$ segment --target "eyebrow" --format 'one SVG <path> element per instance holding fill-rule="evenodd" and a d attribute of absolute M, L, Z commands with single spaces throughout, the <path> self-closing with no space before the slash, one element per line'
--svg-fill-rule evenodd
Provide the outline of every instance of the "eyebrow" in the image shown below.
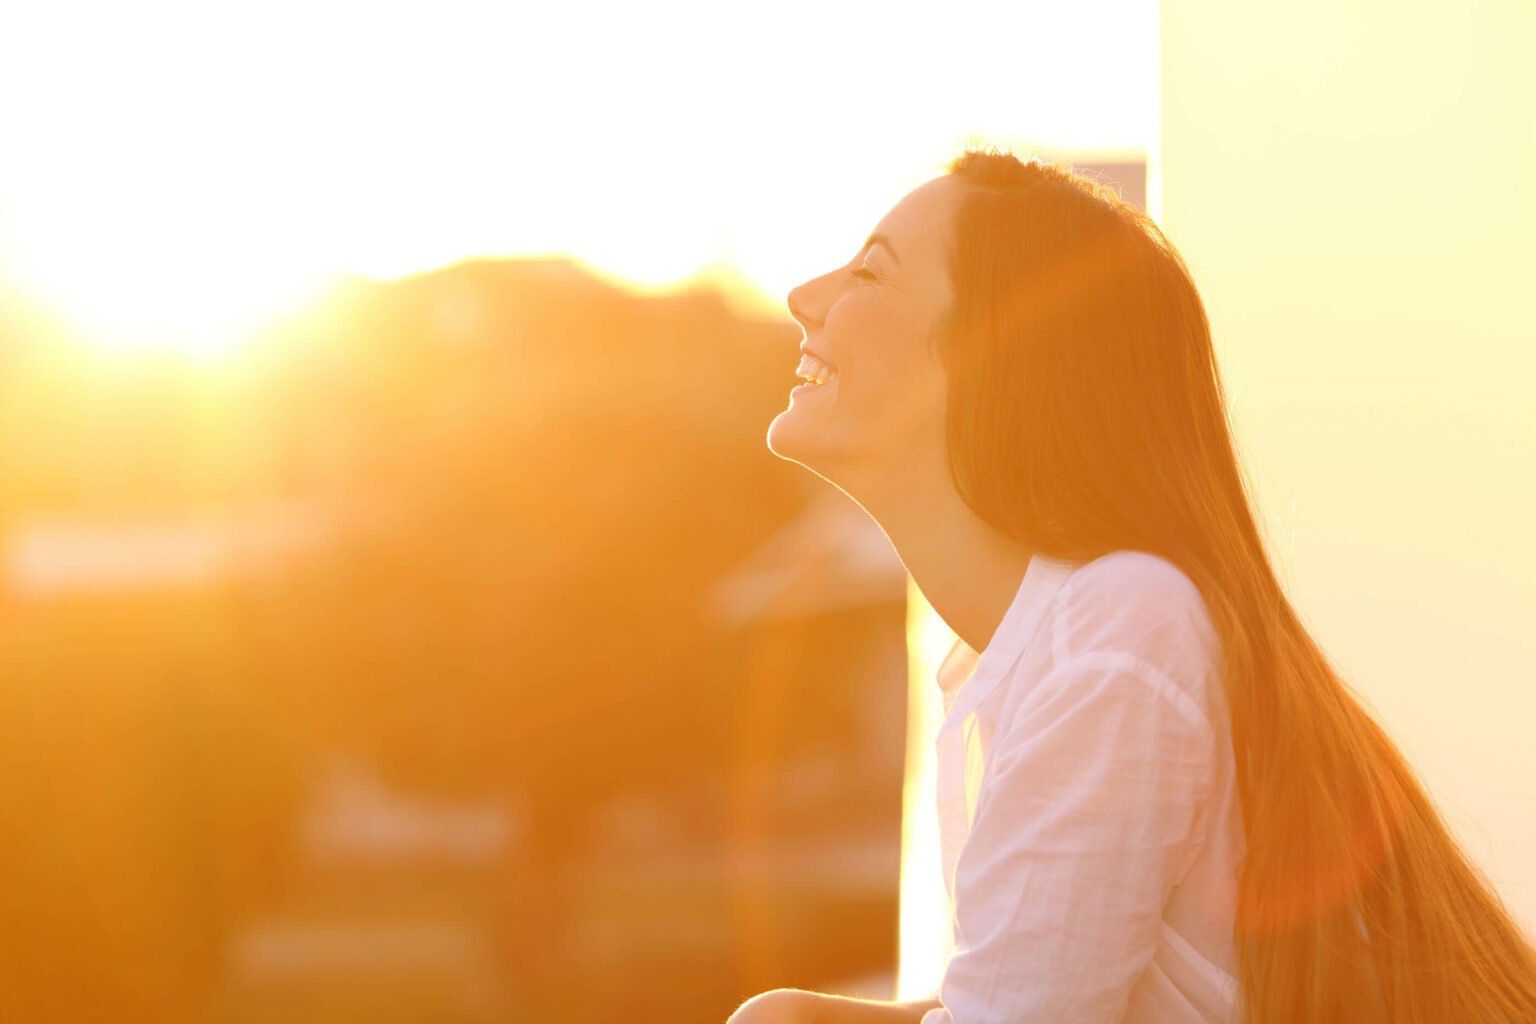
<path fill-rule="evenodd" d="M 868 248 L 877 243 L 883 245 L 890 253 L 897 266 L 901 266 L 899 256 L 892 246 L 888 237 L 881 233 L 876 232 L 871 234 L 865 242 L 865 248 Z"/>

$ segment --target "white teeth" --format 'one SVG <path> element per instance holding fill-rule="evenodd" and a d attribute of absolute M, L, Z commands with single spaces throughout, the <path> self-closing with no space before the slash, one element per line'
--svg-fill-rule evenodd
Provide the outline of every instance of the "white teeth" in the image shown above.
<path fill-rule="evenodd" d="M 804 353 L 795 373 L 799 376 L 808 378 L 818 384 L 827 383 L 836 378 L 836 371 L 815 356 L 809 353 Z"/>

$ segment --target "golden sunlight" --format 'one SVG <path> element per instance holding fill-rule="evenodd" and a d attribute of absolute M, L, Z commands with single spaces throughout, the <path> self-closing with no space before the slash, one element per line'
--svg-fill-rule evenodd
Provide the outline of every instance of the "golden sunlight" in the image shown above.
<path fill-rule="evenodd" d="M 1536 82 L 1523 61 L 1536 24 L 1532 0 L 1418 9 L 1389 0 L 1307 0 L 1263 10 L 1222 0 L 967 0 L 909 15 L 880 0 L 519 4 L 496 0 L 32 1 L 0 16 L 0 824 L 28 840 L 0 845 L 0 986 L 9 1021 L 478 1021 L 724 1020 L 753 996 L 794 987 L 857 999 L 967 1003 L 951 954 L 978 947 L 964 904 L 1029 905 L 961 864 L 1012 863 L 1028 843 L 964 845 L 977 822 L 997 837 L 1044 806 L 992 730 L 993 712 L 1048 704 L 1009 690 L 1006 650 L 957 706 L 952 699 L 978 659 L 939 611 L 981 644 L 959 597 L 931 604 L 906 566 L 927 563 L 831 478 L 910 456 L 884 426 L 936 427 L 912 328 L 947 289 L 950 312 L 976 296 L 965 222 L 896 205 L 971 147 L 1066 164 L 1150 213 L 1195 279 L 1257 524 L 1295 614 L 1426 783 L 1464 847 L 1527 925 L 1536 921 L 1536 686 L 1536 554 L 1529 245 L 1536 221 Z M 1168 946 L 1215 1005 L 1231 998 L 1221 944 Z M 796 362 L 823 339 L 849 381 L 803 402 Z M 1228 907 L 1231 876 L 1186 865 L 1182 906 Z M 884 273 L 844 282 L 871 231 L 890 236 Z M 1015 291 L 1031 300 L 1082 263 L 1059 254 Z M 1018 600 L 994 634 L 1021 645 L 1041 609 Z M 1096 742 L 1081 732 L 1049 746 L 1058 767 Z M 1132 355 L 1205 337 L 1158 328 Z M 1071 630 L 1044 631 L 1032 649 L 1064 658 Z M 1026 357 L 1039 331 L 980 339 Z M 1029 431 L 1072 449 L 1070 422 Z M 1142 445 L 1144 416 L 1114 426 Z"/>
<path fill-rule="evenodd" d="M 13 275 L 17 284 L 55 312 L 72 331 L 104 353 L 165 352 L 205 362 L 235 353 L 285 313 L 296 310 L 318 294 L 328 277 L 318 270 L 297 268 L 262 253 L 186 246 L 184 232 L 165 224 L 158 233 L 123 227 L 119 245 L 97 244 L 94 250 L 39 252 L 25 271 Z"/>
<path fill-rule="evenodd" d="M 528 12 L 498 4 L 469 2 L 383 8 L 352 1 L 265 5 L 242 13 L 172 0 L 123 7 L 32 5 L 12 16 L 0 48 L 0 96 L 27 97 L 26 105 L 0 106 L 9 157 L 0 172 L 0 280 L 46 304 L 100 351 L 164 349 L 207 358 L 230 352 L 338 270 L 391 279 L 472 257 L 562 252 L 640 290 L 661 291 L 704 280 L 724 285 L 739 308 L 782 317 L 782 295 L 805 277 L 843 260 L 896 195 L 938 172 L 943 159 L 972 137 L 1058 147 L 1146 148 L 1156 116 L 1152 74 L 1155 3 L 1121 0 L 1107 32 L 1102 7 L 1090 15 L 1047 6 L 988 10 L 996 46 L 970 39 L 969 18 L 908 30 L 936 55 L 964 53 L 965 73 L 939 71 L 905 84 L 837 42 L 862 36 L 874 11 L 856 3 L 825 11 L 735 11 L 679 0 L 666 10 L 604 11 L 602 33 L 578 7 Z M 689 38 L 752 39 L 753 46 L 687 47 L 658 60 L 660 41 L 634 46 L 669 22 L 694 26 Z M 1073 47 L 1043 46 L 1020 58 L 1008 38 L 1091 39 L 1097 74 L 1083 78 Z"/>

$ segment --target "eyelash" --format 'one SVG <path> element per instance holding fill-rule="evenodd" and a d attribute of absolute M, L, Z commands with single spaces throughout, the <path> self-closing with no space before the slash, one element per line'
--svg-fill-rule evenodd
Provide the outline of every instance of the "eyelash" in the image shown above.
<path fill-rule="evenodd" d="M 876 275 L 866 269 L 861 267 L 856 269 L 851 272 L 855 277 L 862 277 L 872 281 L 876 279 Z"/>

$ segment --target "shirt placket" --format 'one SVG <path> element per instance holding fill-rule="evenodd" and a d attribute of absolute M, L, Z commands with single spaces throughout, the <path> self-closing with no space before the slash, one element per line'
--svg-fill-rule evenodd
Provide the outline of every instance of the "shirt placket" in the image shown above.
<path fill-rule="evenodd" d="M 969 683 L 958 696 L 936 739 L 937 783 L 942 860 L 946 889 L 952 901 L 954 896 L 954 873 L 959 851 L 970 830 L 972 810 L 968 800 L 966 778 L 967 744 L 975 741 L 976 718 L 973 705 L 979 703 L 978 695 Z"/>
<path fill-rule="evenodd" d="M 955 871 L 960 850 L 971 829 L 973 811 L 967 790 L 967 744 L 979 742 L 977 710 L 1000 679 L 1012 670 L 1040 627 L 1046 606 L 1072 570 L 1070 566 L 1052 564 L 1043 568 L 1048 574 L 1020 626 L 1021 640 L 1004 665 L 995 667 L 978 662 L 971 677 L 955 692 L 935 741 L 937 769 L 936 787 L 943 873 L 947 893 L 953 907 Z"/>

